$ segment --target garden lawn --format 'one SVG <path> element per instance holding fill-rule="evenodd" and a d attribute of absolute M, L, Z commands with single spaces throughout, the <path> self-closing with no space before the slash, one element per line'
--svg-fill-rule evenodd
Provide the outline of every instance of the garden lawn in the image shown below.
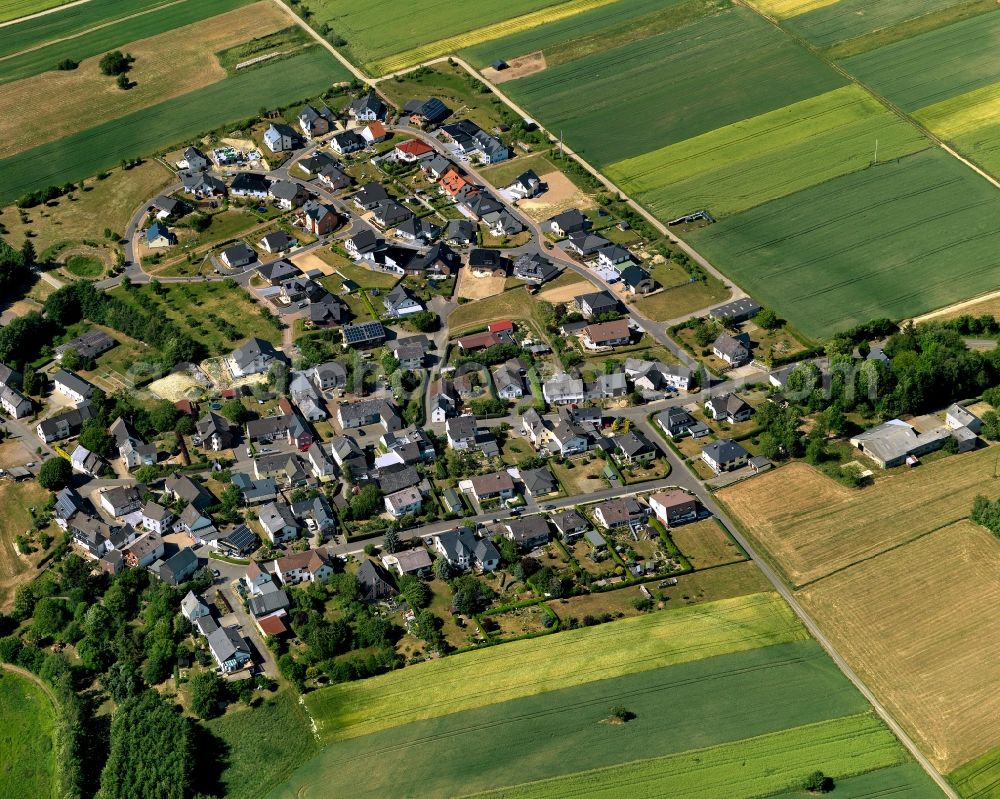
<path fill-rule="evenodd" d="M 61 60 L 68 58 L 79 62 L 138 40 L 178 28 L 246 5 L 254 0 L 177 0 L 89 0 L 83 5 L 0 29 L 0 84 L 56 69 Z"/>
<path fill-rule="evenodd" d="M 866 711 L 866 703 L 814 641 L 798 641 L 598 681 L 401 726 L 328 746 L 295 774 L 271 799 L 330 796 L 348 792 L 359 797 L 406 796 L 451 796 L 627 762 L 638 757 L 659 757 Z M 624 727 L 601 723 L 614 705 L 624 705 L 638 715 Z M 459 758 L 449 757 L 457 736 L 469 736 L 477 742 Z M 372 771 L 370 757 L 378 757 L 379 769 Z M 683 711 L 696 706 L 698 713 Z"/>
<path fill-rule="evenodd" d="M 994 187 L 942 151 L 934 149 L 848 175 L 757 207 L 688 234 L 692 244 L 763 304 L 774 308 L 797 329 L 815 340 L 851 326 L 880 317 L 899 319 L 936 309 L 996 287 L 1000 233 L 996 225 L 1000 199 Z"/>
<path fill-rule="evenodd" d="M 56 795 L 57 785 L 56 764 L 53 741 L 55 730 L 55 714 L 51 701 L 44 690 L 31 680 L 0 668 L 0 798 L 11 799 L 18 797 L 31 797 L 35 799 L 47 799 Z"/>
<path fill-rule="evenodd" d="M 785 730 L 731 743 L 581 772 L 573 775 L 473 794 L 484 799 L 562 799 L 577 796 L 593 799 L 622 799 L 639 795 L 669 796 L 673 799 L 701 799 L 708 796 L 724 796 L 728 799 L 753 799 L 784 791 L 801 781 L 821 763 L 823 772 L 836 779 L 903 764 L 908 760 L 901 745 L 873 714 L 861 714 Z"/>
<path fill-rule="evenodd" d="M 785 27 L 820 47 L 828 46 L 844 40 L 860 37 L 875 31 L 891 27 L 919 17 L 961 4 L 963 0 L 880 0 L 874 3 L 869 0 L 839 0 L 789 17 L 784 23 Z"/>
<path fill-rule="evenodd" d="M 540 50 L 544 52 L 546 64 L 552 66 L 602 50 L 669 30 L 728 6 L 728 0 L 620 0 L 610 5 L 600 5 L 577 14 L 501 37 L 473 44 L 460 50 L 458 54 L 478 68 L 488 66 L 498 59 L 506 60 Z"/>
<path fill-rule="evenodd" d="M 260 108 L 289 103 L 321 93 L 335 83 L 348 77 L 346 70 L 328 52 L 317 46 L 296 55 L 211 84 L 204 88 L 149 107 L 0 161 L 0 202 L 8 202 L 33 189 L 78 180 L 109 168 L 124 159 L 143 157 L 218 127 L 256 115 Z"/>
<path fill-rule="evenodd" d="M 221 772 L 219 778 L 228 796 L 250 799 L 266 796 L 270 789 L 289 777 L 295 768 L 315 754 L 317 748 L 307 717 L 294 692 L 289 688 L 251 709 L 238 710 L 204 723 L 209 731 L 224 742 L 228 750 L 220 763 Z"/>
<path fill-rule="evenodd" d="M 505 91 L 553 131 L 563 131 L 567 143 L 590 162 L 602 167 L 843 86 L 845 79 L 756 14 L 743 8 L 734 8 L 669 32 L 610 49 L 504 84 Z"/>
<path fill-rule="evenodd" d="M 597 627 L 562 632 L 550 638 L 521 641 L 411 666 L 403 670 L 360 682 L 327 687 L 306 696 L 305 701 L 322 740 L 329 741 L 350 738 L 408 723 L 607 678 L 771 644 L 805 639 L 806 634 L 789 609 L 776 594 L 765 593 L 664 614 L 654 614 Z"/>
<path fill-rule="evenodd" d="M 906 39 L 842 61 L 841 66 L 907 112 L 913 112 L 1000 81 L 1000 60 L 996 56 L 996 43 L 1000 34 L 1000 13 L 995 12 L 974 17 Z"/>
<path fill-rule="evenodd" d="M 663 221 L 700 210 L 707 210 L 717 219 L 871 165 L 877 140 L 880 159 L 889 160 L 930 147 L 930 142 L 915 126 L 891 113 L 858 86 L 850 85 L 606 167 L 607 175 Z"/>

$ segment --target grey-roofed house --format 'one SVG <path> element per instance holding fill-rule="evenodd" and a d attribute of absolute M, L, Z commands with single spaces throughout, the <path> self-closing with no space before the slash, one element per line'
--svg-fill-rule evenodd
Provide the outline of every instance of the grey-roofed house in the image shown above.
<path fill-rule="evenodd" d="M 713 344 L 712 351 L 714 355 L 733 367 L 738 367 L 750 362 L 750 348 L 743 336 L 733 336 L 723 331 L 717 338 Z"/>
<path fill-rule="evenodd" d="M 290 601 L 287 594 L 283 589 L 255 596 L 249 598 L 249 610 L 254 617 L 262 617 L 282 610 L 286 610 L 290 605 Z"/>
<path fill-rule="evenodd" d="M 656 458 L 659 452 L 655 445 L 639 430 L 634 430 L 617 436 L 613 440 L 620 460 L 628 465 L 647 463 Z"/>
<path fill-rule="evenodd" d="M 548 259 L 538 253 L 532 254 L 526 253 L 517 258 L 513 267 L 513 277 L 535 284 L 541 284 L 556 277 L 559 273 L 558 268 Z"/>
<path fill-rule="evenodd" d="M 266 535 L 272 543 L 281 543 L 296 538 L 300 528 L 288 505 L 282 501 L 266 503 L 258 512 L 258 520 Z"/>
<path fill-rule="evenodd" d="M 214 499 L 210 493 L 204 486 L 187 475 L 175 472 L 167 477 L 164 484 L 164 489 L 172 498 L 192 504 L 199 509 L 204 509 L 213 503 Z"/>
<path fill-rule="evenodd" d="M 239 525 L 221 536 L 216 541 L 216 548 L 221 552 L 232 557 L 245 558 L 260 546 L 260 539 L 247 525 Z"/>
<path fill-rule="evenodd" d="M 433 548 L 453 566 L 463 570 L 473 568 L 485 572 L 493 572 L 500 564 L 500 555 L 496 548 L 488 538 L 477 539 L 473 531 L 464 527 L 459 529 L 440 533 L 431 537 Z"/>
<path fill-rule="evenodd" d="M 356 577 L 360 591 L 360 597 L 363 601 L 372 602 L 391 598 L 398 592 L 390 574 L 383 566 L 368 559 L 364 559 L 357 570 Z"/>
<path fill-rule="evenodd" d="M 289 261 L 283 259 L 279 259 L 266 264 L 263 264 L 256 269 L 256 273 L 258 277 L 270 286 L 277 286 L 290 279 L 302 277 L 302 271 L 296 266 Z"/>
<path fill-rule="evenodd" d="M 363 348 L 380 345 L 386 340 L 386 330 L 380 322 L 373 321 L 354 324 L 343 325 L 342 332 L 345 342 L 349 347 Z"/>
<path fill-rule="evenodd" d="M 543 396 L 546 401 L 553 404 L 574 403 L 582 402 L 584 398 L 584 385 L 582 379 L 572 377 L 565 373 L 554 376 L 543 384 Z"/>
<path fill-rule="evenodd" d="M 70 399 L 75 403 L 79 404 L 91 398 L 96 390 L 95 386 L 72 372 L 65 369 L 59 369 L 53 377 L 54 390 Z"/>
<path fill-rule="evenodd" d="M 519 469 L 520 480 L 524 487 L 526 492 L 533 497 L 541 497 L 556 493 L 559 489 L 558 484 L 548 468 Z"/>
<path fill-rule="evenodd" d="M 576 306 L 584 317 L 590 319 L 619 311 L 619 301 L 608 292 L 603 290 L 578 296 L 575 300 Z"/>
<path fill-rule="evenodd" d="M 298 243 L 296 239 L 285 232 L 286 231 L 279 230 L 267 234 L 259 240 L 259 246 L 268 253 L 275 254 L 287 251 Z"/>
<path fill-rule="evenodd" d="M 264 340 L 254 337 L 238 348 L 226 359 L 226 363 L 234 378 L 240 378 L 245 376 L 267 372 L 270 367 L 279 357 L 278 353 L 270 343 Z"/>
<path fill-rule="evenodd" d="M 749 419 L 753 415 L 754 409 L 737 395 L 732 392 L 709 398 L 705 403 L 705 411 L 711 418 L 717 421 L 723 421 L 733 424 Z"/>
<path fill-rule="evenodd" d="M 955 430 L 964 427 L 969 429 L 972 433 L 977 434 L 980 432 L 982 425 L 982 420 L 977 416 L 967 409 L 956 403 L 949 406 L 945 412 L 945 417 L 946 425 L 951 429 Z"/>
<path fill-rule="evenodd" d="M 279 180 L 269 186 L 269 196 L 276 201 L 281 208 L 288 210 L 301 206 L 308 199 L 308 194 L 300 184 L 289 181 Z"/>
<path fill-rule="evenodd" d="M 347 370 L 344 365 L 336 361 L 330 361 L 314 366 L 309 373 L 313 381 L 321 390 L 326 391 L 331 389 L 342 388 L 346 386 L 347 378 Z"/>
<path fill-rule="evenodd" d="M 574 509 L 568 509 L 552 514 L 551 521 L 564 542 L 570 542 L 578 538 L 584 534 L 589 527 L 589 523 L 579 512 Z"/>
<path fill-rule="evenodd" d="M 182 548 L 166 560 L 162 562 L 156 572 L 161 581 L 173 586 L 180 585 L 191 577 L 198 568 L 199 560 L 193 549 L 189 548 Z"/>
<path fill-rule="evenodd" d="M 376 121 L 385 121 L 387 114 L 387 108 L 385 104 L 374 91 L 369 91 L 368 93 L 350 103 L 347 108 L 348 114 L 359 121 L 369 122 Z"/>
<path fill-rule="evenodd" d="M 220 259 L 228 268 L 233 269 L 249 265 L 258 259 L 255 251 L 244 242 L 238 242 L 238 243 L 222 251 L 220 255 Z"/>
<path fill-rule="evenodd" d="M 84 421 L 94 416 L 93 409 L 89 401 L 81 404 L 77 407 L 51 417 L 40 422 L 36 426 L 36 434 L 45 443 L 61 440 L 76 434 L 80 431 Z"/>
<path fill-rule="evenodd" d="M 656 416 L 656 423 L 666 434 L 672 438 L 688 434 L 695 438 L 707 435 L 711 430 L 702 422 L 698 421 L 685 409 L 677 407 L 670 407 Z"/>
<path fill-rule="evenodd" d="M 207 641 L 210 650 L 219 668 L 226 673 L 233 673 L 241 670 L 251 662 L 251 656 L 249 646 L 237 629 L 229 627 L 219 627 L 207 636 Z"/>
<path fill-rule="evenodd" d="M 393 318 L 401 318 L 424 311 L 424 307 L 420 301 L 400 282 L 383 297 L 383 305 L 388 315 Z"/>
<path fill-rule="evenodd" d="M 383 554 L 381 558 L 383 567 L 400 575 L 418 575 L 423 576 L 431 573 L 432 561 L 425 547 L 420 546 L 394 553 Z"/>
<path fill-rule="evenodd" d="M 88 360 L 96 359 L 100 355 L 116 346 L 118 342 L 106 333 L 96 328 L 87 331 L 61 345 L 57 346 L 54 351 L 59 361 L 68 350 L 73 350 L 81 359 Z"/>
<path fill-rule="evenodd" d="M 552 217 L 543 224 L 543 230 L 561 237 L 567 237 L 574 233 L 582 232 L 588 230 L 591 225 L 590 221 L 579 209 L 570 208 Z"/>
<path fill-rule="evenodd" d="M 701 453 L 702 460 L 717 474 L 737 469 L 746 465 L 750 454 L 737 442 L 724 439 L 711 442 L 703 447 Z"/>
<path fill-rule="evenodd" d="M 236 434 L 236 428 L 224 417 L 210 411 L 196 424 L 196 430 L 199 446 L 203 449 L 213 451 L 219 451 L 231 448 L 235 444 Z"/>
<path fill-rule="evenodd" d="M 637 294 L 644 295 L 652 292 L 655 287 L 655 282 L 652 278 L 649 272 L 639 265 L 632 263 L 620 271 L 620 280 L 622 285 L 629 294 L 635 295 Z"/>
<path fill-rule="evenodd" d="M 270 184 L 268 178 L 261 174 L 250 172 L 240 172 L 235 177 L 230 187 L 230 195 L 238 197 L 251 197 L 257 199 L 266 199 L 268 196 L 268 191 Z"/>
<path fill-rule="evenodd" d="M 746 297 L 715 307 L 709 311 L 709 317 L 723 323 L 732 324 L 742 322 L 754 317 L 761 310 L 761 306 L 750 298 Z"/>
<path fill-rule="evenodd" d="M 263 135 L 263 141 L 270 151 L 275 153 L 284 152 L 293 149 L 298 139 L 297 135 L 291 127 L 282 123 L 271 123 Z"/>
<path fill-rule="evenodd" d="M 385 400 L 377 399 L 368 399 L 350 403 L 342 403 L 338 406 L 337 420 L 343 430 L 362 427 L 377 423 L 381 423 L 386 430 L 396 430 L 402 426 L 398 414 L 393 406 Z"/>
<path fill-rule="evenodd" d="M 201 597 L 190 590 L 181 601 L 181 609 L 182 615 L 192 623 L 198 618 L 211 615 L 211 611 L 209 607 Z"/>
<path fill-rule="evenodd" d="M 521 550 L 531 550 L 544 545 L 548 543 L 550 531 L 545 517 L 541 515 L 534 515 L 516 519 L 512 519 L 504 522 L 505 536 L 514 542 Z"/>
<path fill-rule="evenodd" d="M 523 397 L 525 389 L 525 384 L 518 368 L 508 362 L 497 367 L 493 374 L 494 384 L 498 398 L 513 400 Z"/>
<path fill-rule="evenodd" d="M 476 241 L 476 228 L 473 222 L 467 219 L 457 219 L 448 221 L 443 234 L 444 240 L 458 246 L 467 246 Z"/>

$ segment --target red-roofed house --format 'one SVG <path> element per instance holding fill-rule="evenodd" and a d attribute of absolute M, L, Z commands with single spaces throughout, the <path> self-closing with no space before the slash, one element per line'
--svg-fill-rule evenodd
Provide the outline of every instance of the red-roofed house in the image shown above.
<path fill-rule="evenodd" d="M 397 159 L 407 162 L 412 162 L 420 160 L 432 154 L 434 150 L 431 146 L 422 141 L 415 139 L 411 139 L 396 145 L 395 149 Z"/>
<path fill-rule="evenodd" d="M 175 402 L 175 407 L 179 412 L 192 418 L 197 417 L 198 411 L 198 405 L 190 400 L 183 399 Z"/>
<path fill-rule="evenodd" d="M 268 636 L 281 636 L 288 633 L 288 628 L 284 620 L 284 614 L 280 615 L 272 615 L 261 618 L 255 620 L 258 627 L 263 635 Z"/>
<path fill-rule="evenodd" d="M 361 130 L 360 136 L 369 144 L 383 141 L 386 137 L 386 130 L 380 121 L 374 121 Z"/>
<path fill-rule="evenodd" d="M 468 183 L 468 182 L 459 172 L 456 168 L 450 167 L 447 171 L 443 173 L 439 181 L 440 186 L 445 194 L 453 198 L 457 196 Z"/>
<path fill-rule="evenodd" d="M 513 322 L 509 320 L 501 320 L 490 323 L 488 326 L 488 330 L 492 333 L 513 332 L 514 328 Z"/>
<path fill-rule="evenodd" d="M 493 332 L 483 332 L 466 336 L 457 340 L 458 347 L 464 352 L 474 352 L 480 350 L 487 349 L 503 342 L 500 336 Z"/>

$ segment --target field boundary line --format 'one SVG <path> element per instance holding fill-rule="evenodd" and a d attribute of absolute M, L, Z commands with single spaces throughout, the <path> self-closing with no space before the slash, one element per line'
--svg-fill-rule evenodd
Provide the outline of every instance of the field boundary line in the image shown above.
<path fill-rule="evenodd" d="M 882 556 L 906 547 L 969 518 L 965 516 L 947 522 L 933 529 L 917 535 L 912 538 L 894 544 L 881 551 L 836 568 L 825 574 L 799 584 L 793 584 L 793 589 L 797 591 L 814 586 L 822 581 L 860 565 L 874 560 Z"/>
<path fill-rule="evenodd" d="M 57 6 L 0 23 L 0 28 L 12 26 L 27 21 L 48 15 L 90 2 L 90 0 L 75 0 L 72 2 L 61 4 Z"/>
<path fill-rule="evenodd" d="M 131 19 L 153 13 L 178 4 L 189 2 L 189 0 L 170 0 L 172 1 L 122 17 L 107 21 L 85 30 L 77 32 L 71 35 L 45 41 L 20 51 L 0 57 L 1 62 L 42 49 L 49 46 L 78 38 L 82 36 Z M 85 3 L 90 0 L 80 0 Z"/>

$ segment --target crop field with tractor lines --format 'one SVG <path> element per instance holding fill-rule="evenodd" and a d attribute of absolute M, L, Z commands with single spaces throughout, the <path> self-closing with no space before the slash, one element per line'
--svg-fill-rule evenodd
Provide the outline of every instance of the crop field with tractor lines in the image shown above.
<path fill-rule="evenodd" d="M 369 680 L 323 688 L 306 696 L 305 701 L 322 740 L 329 741 L 352 738 L 413 721 L 438 717 L 564 687 L 772 644 L 804 639 L 807 635 L 783 601 L 775 594 L 765 593 L 680 609 L 670 614 L 656 614 L 624 620 L 617 624 L 567 631 L 551 638 L 520 641 L 417 665 Z"/>
<path fill-rule="evenodd" d="M 607 166 L 605 171 L 614 181 L 663 220 L 706 208 L 717 219 L 871 165 L 877 140 L 881 158 L 892 159 L 930 147 L 931 143 L 914 126 L 892 114 L 860 88 L 852 85 L 729 125 L 667 147 Z"/>
<path fill-rule="evenodd" d="M 818 339 L 853 325 L 881 317 L 900 319 L 939 308 L 995 288 L 1000 237 L 995 221 L 1000 210 L 1000 195 L 993 186 L 941 150 L 933 149 L 850 174 L 756 207 L 689 234 L 691 243 L 762 303 L 778 309 L 799 331 Z"/>
<path fill-rule="evenodd" d="M 674 30 L 582 58 L 504 84 L 505 91 L 517 102 L 533 112 L 550 131 L 563 132 L 568 145 L 598 167 L 633 157 L 843 86 L 843 78 L 754 13 L 742 8 L 733 8 Z"/>

